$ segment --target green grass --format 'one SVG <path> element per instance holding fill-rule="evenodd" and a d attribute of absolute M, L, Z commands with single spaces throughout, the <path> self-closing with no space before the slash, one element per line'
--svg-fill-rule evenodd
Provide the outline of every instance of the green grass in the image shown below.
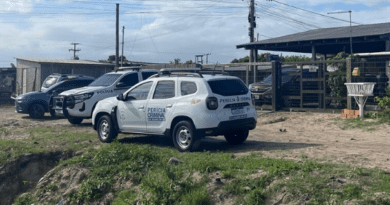
<path fill-rule="evenodd" d="M 368 117 L 364 118 L 360 118 L 346 119 L 335 118 L 334 120 L 340 127 L 340 128 L 344 130 L 349 129 L 362 129 L 368 131 L 375 131 L 378 126 L 382 124 L 389 124 L 390 122 L 390 118 L 386 117 Z M 369 119 L 375 121 L 368 121 Z"/>
<path fill-rule="evenodd" d="M 98 141 L 96 134 L 92 133 L 88 134 L 82 134 L 70 131 L 69 132 L 69 128 L 59 127 L 54 128 L 46 127 L 28 129 L 30 137 L 25 139 L 19 140 L 12 140 L 0 139 L 0 164 L 5 163 L 8 159 L 17 157 L 23 155 L 27 153 L 42 153 L 57 150 L 73 151 L 85 149 L 94 147 Z M 0 129 L 0 135 L 3 131 L 5 128 Z"/>
<path fill-rule="evenodd" d="M 75 133 L 64 128 L 53 129 L 44 127 L 29 130 L 31 137 L 23 140 L 0 140 L 0 159 L 8 159 L 7 153 L 12 153 L 12 158 L 27 153 L 34 153 L 47 152 L 60 149 L 65 150 L 83 150 L 83 154 L 57 163 L 57 170 L 64 167 L 79 166 L 89 169 L 89 174 L 81 183 L 79 189 L 69 193 L 66 197 L 73 204 L 90 204 L 110 192 L 114 194 L 113 205 L 132 204 L 212 204 L 211 192 L 207 187 L 212 183 L 214 174 L 218 171 L 224 183 L 219 189 L 234 199 L 235 204 L 268 204 L 268 200 L 276 200 L 275 197 L 281 194 L 287 194 L 284 203 L 300 204 L 304 203 L 313 204 L 342 204 L 346 201 L 354 200 L 361 204 L 389 204 L 390 182 L 390 173 L 377 169 L 358 168 L 343 164 L 319 163 L 302 154 L 301 158 L 303 162 L 298 162 L 289 160 L 268 158 L 257 152 L 244 156 L 238 157 L 230 153 L 217 151 L 213 152 L 208 151 L 188 153 L 181 153 L 172 147 L 163 147 L 144 144 L 128 144 L 115 141 L 96 149 L 96 145 L 104 145 L 97 140 L 96 134 Z M 55 192 L 58 188 L 56 184 L 52 183 L 46 186 L 26 195 L 17 198 L 14 204 L 36 204 L 36 196 L 43 191 Z M 167 164 L 170 157 L 179 158 L 184 163 L 174 164 Z M 126 189 L 115 188 L 118 183 L 124 184 L 130 181 L 132 185 Z M 267 173 L 257 177 L 252 175 L 260 171 Z M 378 192 L 386 194 L 376 196 Z"/>

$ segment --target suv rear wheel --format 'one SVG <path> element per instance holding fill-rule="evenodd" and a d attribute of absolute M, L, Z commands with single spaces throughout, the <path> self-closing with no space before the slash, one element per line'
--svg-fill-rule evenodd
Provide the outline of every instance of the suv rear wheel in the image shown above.
<path fill-rule="evenodd" d="M 30 117 L 34 119 L 39 119 L 43 118 L 45 111 L 44 107 L 43 106 L 43 105 L 36 103 L 37 104 L 32 104 L 29 108 L 28 112 Z"/>
<path fill-rule="evenodd" d="M 195 129 L 192 123 L 188 121 L 180 121 L 175 125 L 172 136 L 174 145 L 180 152 L 193 151 L 197 150 L 199 147 L 201 141 L 201 137 L 195 135 Z"/>
<path fill-rule="evenodd" d="M 80 124 L 83 120 L 83 118 L 73 117 L 68 117 L 68 121 L 72 124 Z"/>
<path fill-rule="evenodd" d="M 240 144 L 244 142 L 247 138 L 249 134 L 249 130 L 245 129 L 237 129 L 239 130 L 230 131 L 224 135 L 225 139 L 227 140 L 229 144 L 234 145 Z"/>
<path fill-rule="evenodd" d="M 98 121 L 97 128 L 98 136 L 100 141 L 105 143 L 109 143 L 114 139 L 116 138 L 118 134 L 115 129 L 111 119 L 112 118 L 107 115 L 103 115 L 105 116 L 100 117 Z"/>

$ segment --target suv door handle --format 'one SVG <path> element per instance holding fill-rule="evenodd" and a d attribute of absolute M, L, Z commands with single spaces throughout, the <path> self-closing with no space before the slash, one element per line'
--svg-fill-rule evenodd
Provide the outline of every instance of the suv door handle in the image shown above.
<path fill-rule="evenodd" d="M 139 106 L 138 109 L 144 109 L 144 108 L 143 104 L 142 106 Z"/>
<path fill-rule="evenodd" d="M 172 104 L 169 104 L 165 107 L 167 108 L 171 108 L 172 106 Z"/>

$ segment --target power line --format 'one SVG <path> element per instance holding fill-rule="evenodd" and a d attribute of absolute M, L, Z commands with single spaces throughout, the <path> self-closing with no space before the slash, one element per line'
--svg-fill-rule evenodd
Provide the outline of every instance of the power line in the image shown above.
<path fill-rule="evenodd" d="M 276 0 L 268 0 L 266 1 L 270 1 L 274 2 L 287 6 L 297 9 L 305 11 L 311 13 L 325 17 L 341 21 L 346 22 L 350 23 L 349 22 L 349 21 L 333 17 L 325 15 L 311 11 L 300 8 L 287 4 L 280 2 Z M 351 22 L 355 24 L 362 25 L 362 24 L 354 22 Z"/>

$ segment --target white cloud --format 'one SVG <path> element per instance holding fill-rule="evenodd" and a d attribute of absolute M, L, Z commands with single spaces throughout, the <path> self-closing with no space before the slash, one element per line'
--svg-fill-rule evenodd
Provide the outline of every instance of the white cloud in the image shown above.
<path fill-rule="evenodd" d="M 241 49 L 236 49 L 236 45 L 245 43 L 249 41 L 247 16 L 249 12 L 247 2 L 237 1 L 220 1 L 143 1 L 141 5 L 137 0 L 137 6 L 133 6 L 132 0 L 121 4 L 120 12 L 128 12 L 120 17 L 120 29 L 125 25 L 125 55 L 129 60 L 152 62 L 169 62 L 179 57 L 183 62 L 187 60 L 194 60 L 196 54 L 210 53 L 209 62 L 227 63 L 233 59 L 248 56 L 248 51 Z M 14 57 L 32 57 L 70 59 L 73 55 L 67 50 L 71 48 L 70 42 L 78 42 L 81 50 L 78 54 L 81 59 L 98 60 L 107 58 L 115 53 L 115 12 L 111 15 L 88 15 L 72 14 L 34 15 L 18 20 L 11 19 L 0 16 L 0 24 L 3 28 L 0 40 L 0 66 L 9 66 L 10 62 L 15 62 Z M 304 22 L 324 27 L 348 26 L 348 23 L 335 20 L 281 6 L 269 11 L 277 15 L 272 16 L 264 11 L 258 11 L 257 27 L 255 32 L 263 36 L 259 39 L 265 39 L 264 36 L 276 37 L 304 31 L 313 27 L 307 27 L 275 17 L 284 15 Z M 367 23 L 375 23 L 386 22 L 390 11 L 390 6 L 382 8 L 356 12 L 352 12 L 352 21 Z M 107 11 L 96 10 L 90 9 L 85 9 L 86 13 L 91 12 L 102 13 Z M 332 4 L 324 4 L 323 11 L 315 12 L 326 12 Z M 30 2 L 31 7 L 40 0 L 23 1 Z M 335 16 L 335 17 L 349 20 L 348 16 Z M 8 23 L 13 20 L 17 23 Z M 310 1 L 298 1 L 301 3 Z M 59 12 L 62 8 L 56 8 Z M 312 2 L 321 2 L 316 0 Z"/>
<path fill-rule="evenodd" d="M 10 0 L 6 0 L 1 3 L 0 10 L 2 12 L 14 12 L 23 13 L 27 13 L 32 11 L 34 7 L 34 5 L 41 2 L 41 0 L 15 0 L 17 1 Z"/>

